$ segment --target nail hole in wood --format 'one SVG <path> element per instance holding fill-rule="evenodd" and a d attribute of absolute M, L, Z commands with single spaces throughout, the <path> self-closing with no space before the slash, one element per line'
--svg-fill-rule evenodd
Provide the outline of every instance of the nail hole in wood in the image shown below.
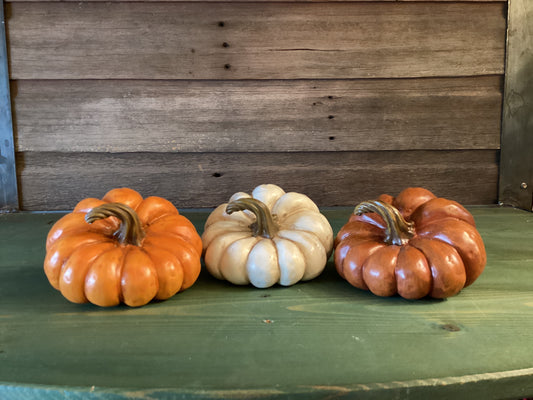
<path fill-rule="evenodd" d="M 216 178 L 221 177 L 224 175 L 221 173 L 216 172 L 211 175 Z"/>
<path fill-rule="evenodd" d="M 444 324 L 439 327 L 442 329 L 451 332 L 457 332 L 461 330 L 461 328 L 455 324 L 451 324 L 452 323 L 448 324 Z"/>
<path fill-rule="evenodd" d="M 231 69 L 231 65 L 230 64 L 226 64 L 225 63 L 224 68 L 227 70 Z"/>

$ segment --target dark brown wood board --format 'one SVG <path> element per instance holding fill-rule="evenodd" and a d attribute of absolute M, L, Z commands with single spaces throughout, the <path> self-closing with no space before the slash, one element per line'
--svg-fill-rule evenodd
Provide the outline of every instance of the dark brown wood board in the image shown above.
<path fill-rule="evenodd" d="M 248 192 L 261 183 L 276 183 L 286 190 L 305 193 L 321 206 L 355 206 L 356 202 L 375 198 L 385 192 L 395 195 L 407 186 L 424 186 L 442 197 L 448 197 L 466 204 L 494 204 L 497 200 L 498 150 L 480 150 L 476 151 L 325 152 L 286 153 L 106 153 L 19 153 L 17 167 L 22 194 L 21 201 L 24 210 L 70 210 L 84 197 L 101 197 L 111 188 L 126 186 L 140 191 L 143 196 L 156 195 L 167 198 L 181 208 L 214 207 L 227 201 L 233 193 L 241 191 Z"/>
<path fill-rule="evenodd" d="M 50 2 L 28 3 L 7 3 L 9 15 L 7 23 L 10 51 L 10 73 L 12 79 L 284 79 L 387 78 L 503 74 L 505 42 L 505 3 L 376 2 L 302 3 L 208 3 L 176 3 L 88 2 L 66 3 Z"/>
<path fill-rule="evenodd" d="M 210 207 L 224 201 L 235 191 L 248 190 L 261 183 L 270 182 L 311 195 L 320 206 L 348 205 L 386 191 L 396 193 L 406 186 L 420 185 L 468 204 L 494 204 L 497 200 L 506 19 L 505 1 L 340 2 L 41 2 L 11 2 L 6 5 L 20 207 L 26 210 L 68 210 L 82 197 L 100 195 L 111 187 L 132 186 L 147 195 L 158 194 L 186 207 Z"/>
<path fill-rule="evenodd" d="M 323 3 L 344 1 L 353 2 L 354 0 L 263 0 L 255 2 L 264 2 L 268 3 L 275 2 L 291 3 L 296 2 L 319 2 Z M 250 0 L 186 0 L 189 2 L 229 2 L 233 3 L 244 2 L 250 2 Z M 7 3 L 16 2 L 39 2 L 62 1 L 80 1 L 78 0 L 8 0 Z M 460 0 L 463 2 L 497 2 L 504 3 L 508 0 Z M 421 0 L 378 0 L 384 2 L 420 2 Z M 145 2 L 159 2 L 163 1 L 176 2 L 176 0 L 129 0 L 132 2 L 136 2 L 140 1 Z M 437 2 L 456 2 L 459 0 L 422 0 L 426 3 Z M 122 0 L 87 0 L 85 1 L 97 2 L 99 1 L 112 2 L 124 1 Z M 377 0 L 355 0 L 361 2 L 374 2 Z"/>
<path fill-rule="evenodd" d="M 498 149 L 500 142 L 501 112 L 501 76 L 468 78 L 349 80 L 215 81 L 155 81 L 103 80 L 91 81 L 67 80 L 55 81 L 41 80 L 17 81 L 13 84 L 14 112 L 17 118 L 17 151 L 96 152 L 238 152 L 424 150 Z"/>

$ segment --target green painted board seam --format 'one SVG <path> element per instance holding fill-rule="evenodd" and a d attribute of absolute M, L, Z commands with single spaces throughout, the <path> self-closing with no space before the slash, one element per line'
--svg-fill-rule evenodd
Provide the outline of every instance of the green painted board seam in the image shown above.
<path fill-rule="evenodd" d="M 168 389 L 120 389 L 102 388 L 93 386 L 88 388 L 78 387 L 67 387 L 36 385 L 16 385 L 0 382 L 0 394 L 3 400 L 14 400 L 39 395 L 43 398 L 96 399 L 174 399 L 178 398 L 195 399 L 214 399 L 293 398 L 303 396 L 308 399 L 321 398 L 328 398 L 334 394 L 336 399 L 355 395 L 358 398 L 372 398 L 387 395 L 403 393 L 402 398 L 409 398 L 409 392 L 417 397 L 420 390 L 432 391 L 433 398 L 438 398 L 439 389 L 464 389 L 468 385 L 482 386 L 492 382 L 497 384 L 503 392 L 499 393 L 493 393 L 497 398 L 503 394 L 521 396 L 533 394 L 533 368 L 525 368 L 516 370 L 440 378 L 436 378 L 351 385 L 343 386 L 296 386 L 291 390 L 260 388 L 262 389 L 232 390 L 190 390 Z M 474 388 L 463 394 L 464 398 L 475 395 Z M 525 382 L 530 382 L 530 387 L 516 387 L 516 385 Z M 504 380 L 508 381 L 509 385 L 502 384 Z"/>

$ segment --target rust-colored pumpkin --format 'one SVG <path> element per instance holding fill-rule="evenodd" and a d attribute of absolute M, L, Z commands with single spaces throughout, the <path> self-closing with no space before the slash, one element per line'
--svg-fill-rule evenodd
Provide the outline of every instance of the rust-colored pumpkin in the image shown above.
<path fill-rule="evenodd" d="M 124 303 L 130 306 L 143 306 L 153 299 L 164 300 L 191 286 L 199 276 L 201 265 L 200 260 L 202 249 L 201 239 L 192 223 L 180 213 L 168 200 L 153 196 L 145 199 L 136 191 L 126 188 L 110 190 L 102 199 L 88 198 L 79 202 L 72 212 L 59 219 L 47 235 L 44 269 L 50 283 L 70 301 L 76 303 L 90 302 L 100 306 L 112 306 Z"/>
<path fill-rule="evenodd" d="M 457 202 L 437 197 L 428 190 L 421 188 L 407 188 L 395 198 L 388 195 L 381 195 L 377 200 L 360 203 L 355 209 L 347 224 L 342 227 L 335 240 L 335 263 L 338 273 L 355 287 L 366 290 L 380 296 L 392 296 L 398 294 L 407 299 L 416 299 L 428 296 L 436 298 L 446 298 L 456 294 L 465 287 L 470 285 L 481 275 L 486 263 L 486 253 L 482 238 L 476 228 L 473 216 Z"/>

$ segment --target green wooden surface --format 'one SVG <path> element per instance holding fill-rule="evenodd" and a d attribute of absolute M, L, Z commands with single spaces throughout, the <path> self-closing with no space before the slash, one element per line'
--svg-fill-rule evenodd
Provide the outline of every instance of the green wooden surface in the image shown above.
<path fill-rule="evenodd" d="M 287 288 L 259 289 L 233 286 L 213 279 L 204 272 L 193 287 L 169 300 L 134 309 L 123 307 L 104 309 L 95 306 L 70 304 L 49 285 L 42 269 L 45 237 L 51 226 L 62 214 L 22 214 L 0 215 L 0 400 L 40 398 L 103 399 L 148 398 L 152 399 L 283 398 L 311 399 L 318 398 L 403 398 L 416 399 L 439 398 L 521 398 L 533 395 L 533 213 L 508 208 L 480 207 L 471 209 L 487 247 L 488 263 L 485 271 L 474 285 L 446 300 L 407 301 L 400 298 L 380 298 L 352 287 L 338 277 L 331 262 L 319 278 Z M 324 211 L 336 233 L 346 220 L 351 209 L 329 209 Z M 184 212 L 201 231 L 207 212 Z"/>

